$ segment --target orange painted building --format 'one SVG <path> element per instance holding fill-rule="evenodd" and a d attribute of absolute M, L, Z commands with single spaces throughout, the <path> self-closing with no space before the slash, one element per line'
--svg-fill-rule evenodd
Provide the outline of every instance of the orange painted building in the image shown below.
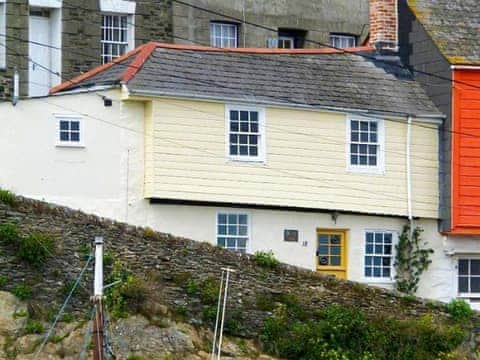
<path fill-rule="evenodd" d="M 460 67 L 453 67 L 452 102 L 452 181 L 451 228 L 449 234 L 480 234 L 480 69 Z"/>

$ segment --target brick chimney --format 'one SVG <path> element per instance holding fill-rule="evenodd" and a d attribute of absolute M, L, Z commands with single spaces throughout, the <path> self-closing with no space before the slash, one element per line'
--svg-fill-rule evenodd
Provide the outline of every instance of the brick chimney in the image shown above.
<path fill-rule="evenodd" d="M 370 22 L 370 44 L 375 47 L 379 51 L 383 50 L 398 51 L 398 0 L 369 0 Z"/>

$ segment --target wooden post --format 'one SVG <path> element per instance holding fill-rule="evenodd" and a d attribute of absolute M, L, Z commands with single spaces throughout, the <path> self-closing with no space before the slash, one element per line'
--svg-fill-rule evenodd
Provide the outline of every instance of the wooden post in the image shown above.
<path fill-rule="evenodd" d="M 93 301 L 95 305 L 95 313 L 93 327 L 94 349 L 93 360 L 104 360 L 104 343 L 103 339 L 104 335 L 103 301 L 103 237 L 95 237 L 95 265 L 94 288 L 94 292 Z"/>

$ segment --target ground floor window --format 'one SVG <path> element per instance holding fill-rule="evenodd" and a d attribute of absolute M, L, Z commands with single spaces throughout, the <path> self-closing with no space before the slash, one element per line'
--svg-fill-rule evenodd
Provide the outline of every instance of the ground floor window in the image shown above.
<path fill-rule="evenodd" d="M 246 251 L 249 238 L 248 235 L 248 215 L 243 213 L 217 213 L 217 245 L 225 248 L 245 253 Z"/>
<path fill-rule="evenodd" d="M 458 290 L 459 294 L 470 295 L 480 295 L 480 259 L 458 259 Z"/>
<path fill-rule="evenodd" d="M 393 236 L 392 232 L 378 231 L 367 231 L 365 234 L 365 257 L 364 276 L 368 278 L 391 280 L 392 275 L 393 255 Z"/>

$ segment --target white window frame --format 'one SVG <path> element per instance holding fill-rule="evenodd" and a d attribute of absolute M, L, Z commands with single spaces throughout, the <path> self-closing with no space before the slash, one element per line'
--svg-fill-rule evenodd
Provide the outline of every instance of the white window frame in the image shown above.
<path fill-rule="evenodd" d="M 295 39 L 294 37 L 284 36 L 279 36 L 277 39 L 277 48 L 290 49 L 296 48 L 295 47 Z M 288 41 L 289 41 L 291 46 L 290 47 L 280 46 L 280 44 L 284 44 L 283 45 Z"/>
<path fill-rule="evenodd" d="M 357 37 L 354 35 L 343 34 L 339 34 L 331 33 L 329 36 L 329 42 L 331 46 L 338 48 L 343 48 L 356 47 L 357 45 Z M 349 41 L 353 39 L 353 46 L 344 46 L 344 43 Z M 335 41 L 339 41 L 340 42 L 340 46 L 335 46 Z"/>
<path fill-rule="evenodd" d="M 470 299 L 480 299 L 480 292 L 478 293 L 461 293 L 458 285 L 459 275 L 460 277 L 459 270 L 459 261 L 462 260 L 480 260 L 480 255 L 476 254 L 471 254 L 473 255 L 467 255 L 459 256 L 455 258 L 455 265 L 456 269 L 455 274 L 455 278 L 454 280 L 456 297 L 464 299 L 468 301 Z"/>
<path fill-rule="evenodd" d="M 5 0 L 0 0 L 0 35 L 0 49 L 0 69 L 6 69 L 6 36 L 6 8 L 7 4 L 6 4 Z"/>
<path fill-rule="evenodd" d="M 384 284 L 389 285 L 394 283 L 396 274 L 394 265 L 396 252 L 395 248 L 398 243 L 399 234 L 397 230 L 379 229 L 365 229 L 363 233 L 363 239 L 362 243 L 363 245 L 362 270 L 362 277 L 363 281 L 367 283 Z M 376 255 L 367 254 L 366 249 L 367 242 L 366 237 L 368 232 L 379 233 L 388 233 L 392 234 L 392 249 L 391 260 L 390 277 L 369 277 L 365 276 L 365 266 L 366 268 L 365 257 L 368 256 L 374 256 Z"/>
<path fill-rule="evenodd" d="M 385 136 L 384 121 L 383 119 L 379 119 L 353 115 L 348 115 L 346 119 L 346 170 L 349 172 L 359 173 L 376 174 L 385 174 Z M 377 121 L 377 163 L 375 166 L 367 165 L 352 165 L 351 162 L 351 120 L 366 121 Z"/>
<path fill-rule="evenodd" d="M 239 24 L 217 21 L 213 21 L 211 22 L 210 23 L 210 44 L 212 47 L 223 48 L 238 48 L 239 38 Z M 233 27 L 235 30 L 235 35 L 234 39 L 235 41 L 235 45 L 233 46 L 225 46 L 224 44 L 225 40 L 222 36 L 223 27 Z M 215 39 L 217 38 L 221 39 L 220 40 L 220 46 L 219 46 L 215 44 Z M 220 36 L 215 36 L 217 29 L 214 28 L 218 27 L 220 31 Z"/>
<path fill-rule="evenodd" d="M 251 250 L 251 213 L 242 209 L 218 209 L 215 214 L 215 232 L 216 236 L 215 241 L 215 245 L 218 246 L 218 238 L 221 237 L 227 238 L 230 237 L 243 237 L 245 236 L 229 235 L 218 234 L 218 218 L 220 214 L 233 215 L 247 215 L 247 234 L 246 238 L 247 238 L 245 250 L 245 253 L 251 253 L 250 248 Z M 233 250 L 226 247 L 222 247 L 228 250 Z"/>
<path fill-rule="evenodd" d="M 237 105 L 231 104 L 227 104 L 225 107 L 225 148 L 227 160 L 232 161 L 266 163 L 266 133 L 265 108 L 253 106 Z M 256 111 L 258 114 L 258 131 L 259 135 L 258 142 L 258 156 L 234 155 L 230 155 L 230 110 L 237 111 Z"/>
<path fill-rule="evenodd" d="M 68 114 L 56 114 L 54 115 L 56 123 L 56 129 L 55 133 L 56 139 L 55 143 L 57 147 L 70 147 L 81 148 L 85 147 L 85 135 L 84 122 L 82 116 L 78 115 Z M 77 142 L 73 141 L 64 141 L 60 140 L 60 121 L 79 121 L 79 133 L 80 141 Z"/>
<path fill-rule="evenodd" d="M 101 17 L 102 21 L 100 29 L 101 33 L 100 41 L 101 51 L 101 58 L 102 64 L 112 61 L 116 58 L 121 56 L 131 50 L 135 49 L 135 23 L 134 25 L 135 17 L 133 14 L 117 12 L 102 12 Z M 116 17 L 126 16 L 127 21 L 126 28 L 126 43 L 103 40 L 103 20 L 104 16 L 118 16 Z M 124 53 L 117 56 L 110 55 L 108 54 L 104 54 L 103 47 L 103 43 L 111 43 L 117 45 L 126 44 L 126 48 Z M 112 58 L 108 61 L 104 61 L 104 56 L 108 55 Z"/>

